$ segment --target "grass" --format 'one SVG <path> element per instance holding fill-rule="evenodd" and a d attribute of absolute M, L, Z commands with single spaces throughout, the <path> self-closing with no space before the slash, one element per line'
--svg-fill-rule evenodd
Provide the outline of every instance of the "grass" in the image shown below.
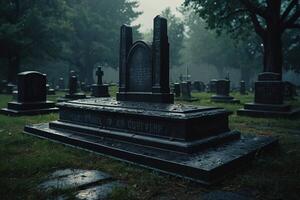
<path fill-rule="evenodd" d="M 201 199 L 202 193 L 212 190 L 220 190 L 233 191 L 248 190 L 259 199 L 298 199 L 300 195 L 300 119 L 294 120 L 252 118 L 236 116 L 235 114 L 230 116 L 230 128 L 239 130 L 244 134 L 272 135 L 280 139 L 280 148 L 258 157 L 247 170 L 242 170 L 234 176 L 226 180 L 218 185 L 208 189 L 189 181 L 170 176 L 159 174 L 155 172 L 108 158 L 48 141 L 29 136 L 22 133 L 24 125 L 46 122 L 58 119 L 58 114 L 48 114 L 50 115 L 23 117 L 11 117 L 0 115 L 0 199 L 51 199 L 56 194 L 42 193 L 36 190 L 37 186 L 49 173 L 59 169 L 70 168 L 92 169 L 101 170 L 111 174 L 115 178 L 128 185 L 127 189 L 117 189 L 111 194 L 110 199 Z M 233 104 L 211 103 L 210 98 L 211 94 L 205 93 L 194 93 L 193 96 L 198 97 L 198 101 L 190 103 L 197 105 L 224 107 L 229 110 L 234 111 L 242 107 L 242 104 Z M 253 95 L 240 96 L 237 92 L 232 95 L 243 103 L 252 101 Z M 0 107 L 5 107 L 12 98 L 7 95 L 0 95 Z M 300 107 L 300 99 L 289 102 L 296 106 Z M 114 96 L 117 88 L 111 86 L 110 93 Z M 50 96 L 50 99 L 54 100 L 63 93 L 59 93 L 55 96 Z"/>

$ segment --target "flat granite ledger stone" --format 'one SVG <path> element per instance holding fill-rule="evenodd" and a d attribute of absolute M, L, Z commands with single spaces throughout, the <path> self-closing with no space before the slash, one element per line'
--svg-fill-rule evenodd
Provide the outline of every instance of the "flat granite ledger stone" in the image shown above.
<path fill-rule="evenodd" d="M 236 99 L 235 99 L 229 95 L 230 91 L 230 81 L 225 79 L 221 79 L 216 81 L 216 95 L 213 95 L 211 98 L 211 100 L 215 102 L 230 103 L 239 103 L 240 101 Z"/>
<path fill-rule="evenodd" d="M 281 79 L 280 75 L 275 73 L 268 72 L 264 72 L 259 75 L 258 79 L 255 83 L 255 95 L 253 103 L 246 103 L 243 109 L 239 109 L 237 112 L 238 115 L 257 117 L 261 117 L 290 118 L 292 119 L 296 117 L 300 116 L 300 109 L 292 109 L 289 104 L 284 103 L 284 83 Z"/>
<path fill-rule="evenodd" d="M 124 35 L 131 33 L 131 29 L 126 26 L 121 27 L 121 49 L 120 53 L 126 56 L 120 56 L 120 86 L 117 98 L 99 98 L 83 99 L 59 103 L 60 115 L 58 120 L 49 123 L 25 126 L 24 132 L 29 134 L 48 139 L 102 154 L 169 174 L 180 176 L 208 185 L 215 183 L 230 173 L 246 164 L 258 151 L 273 146 L 278 141 L 270 137 L 242 137 L 240 132 L 230 130 L 228 123 L 229 112 L 222 108 L 197 106 L 177 104 L 173 104 L 173 95 L 170 95 L 169 86 L 169 69 L 168 58 L 159 47 L 155 52 L 159 52 L 154 61 L 159 63 L 163 63 L 167 65 L 156 64 L 152 66 L 150 59 L 151 50 L 150 46 L 143 42 L 138 42 L 131 46 L 130 39 L 124 42 Z M 166 21 L 159 16 L 155 18 L 154 38 L 162 33 L 166 33 Z M 143 76 L 143 83 L 138 77 L 135 81 L 136 76 Z M 125 54 L 131 49 L 132 54 Z M 162 35 L 163 41 L 168 37 Z M 159 45 L 162 40 L 157 40 Z"/>
<path fill-rule="evenodd" d="M 18 74 L 18 86 L 17 99 L 14 101 L 8 103 L 8 107 L 0 110 L 2 114 L 13 115 L 28 115 L 45 114 L 58 111 L 58 107 L 55 107 L 55 103 L 51 101 L 47 101 L 46 77 L 46 75 L 33 71 L 23 72 Z"/>

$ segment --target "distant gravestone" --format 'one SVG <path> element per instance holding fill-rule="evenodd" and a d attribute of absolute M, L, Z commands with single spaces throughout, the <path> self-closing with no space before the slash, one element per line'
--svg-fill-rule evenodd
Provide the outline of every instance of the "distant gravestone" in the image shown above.
<path fill-rule="evenodd" d="M 215 102 L 232 103 L 239 103 L 240 101 L 236 99 L 235 99 L 229 95 L 230 91 L 230 81 L 226 79 L 216 80 L 216 95 L 213 95 L 211 98 L 211 100 Z"/>
<path fill-rule="evenodd" d="M 241 81 L 240 84 L 240 93 L 241 95 L 245 95 L 246 93 L 246 88 L 245 81 Z"/>
<path fill-rule="evenodd" d="M 180 83 L 175 83 L 174 86 L 174 91 L 175 97 L 180 97 L 181 93 L 180 87 Z"/>
<path fill-rule="evenodd" d="M 92 96 L 95 97 L 110 97 L 109 93 L 108 86 L 107 84 L 103 84 L 103 79 L 102 77 L 104 76 L 104 72 L 102 71 L 101 67 L 98 67 L 96 72 L 97 78 L 97 84 L 92 85 L 91 90 L 92 88 Z"/>
<path fill-rule="evenodd" d="M 169 82 L 169 68 L 165 66 L 169 66 L 169 46 L 167 32 L 167 20 L 159 16 L 154 19 L 154 33 L 152 46 L 142 41 L 138 41 L 132 44 L 132 28 L 125 25 L 121 27 L 120 56 L 119 85 L 119 91 L 117 94 L 117 100 L 122 101 L 138 101 L 164 103 L 173 103 L 174 99 L 173 94 L 170 93 Z"/>
<path fill-rule="evenodd" d="M 181 97 L 186 100 L 192 99 L 191 98 L 191 91 L 190 84 L 189 84 L 186 82 L 182 82 L 181 85 Z"/>
<path fill-rule="evenodd" d="M 6 92 L 6 88 L 7 82 L 6 80 L 2 80 L 0 83 L 0 93 L 5 93 Z"/>
<path fill-rule="evenodd" d="M 55 95 L 56 93 L 54 89 L 49 86 L 51 85 L 47 84 L 46 85 L 47 91 L 47 95 Z"/>
<path fill-rule="evenodd" d="M 28 72 L 18 73 L 18 92 L 16 93 L 17 97 L 17 101 L 8 103 L 8 109 L 1 109 L 2 113 L 12 115 L 27 115 L 42 114 L 52 112 L 58 110 L 53 102 L 47 101 L 46 97 L 47 93 L 46 84 L 46 75 L 33 71 L 26 71 Z"/>
<path fill-rule="evenodd" d="M 203 82 L 199 81 L 194 81 L 193 85 L 193 89 L 199 92 L 201 92 L 205 91 L 205 84 Z"/>
<path fill-rule="evenodd" d="M 297 97 L 297 92 L 296 85 L 295 85 L 292 83 L 288 81 L 285 81 L 284 84 L 284 97 L 287 99 L 293 99 L 296 95 Z"/>
<path fill-rule="evenodd" d="M 78 90 L 78 79 L 76 74 L 75 71 L 71 70 L 69 74 L 69 88 L 68 92 L 64 97 L 58 98 L 58 102 L 68 101 L 73 100 L 82 99 L 86 98 L 86 95 L 83 93 L 79 93 Z"/>
<path fill-rule="evenodd" d="M 65 89 L 65 85 L 64 80 L 61 76 L 61 78 L 59 78 L 58 88 L 60 91 L 64 91 Z"/>
<path fill-rule="evenodd" d="M 216 88 L 217 80 L 216 79 L 212 79 L 209 83 L 209 92 L 214 93 L 216 93 Z"/>

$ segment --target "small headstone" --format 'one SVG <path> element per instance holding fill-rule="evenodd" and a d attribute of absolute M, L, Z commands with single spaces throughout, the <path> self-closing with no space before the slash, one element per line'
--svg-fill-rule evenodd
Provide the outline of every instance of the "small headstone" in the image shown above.
<path fill-rule="evenodd" d="M 212 79 L 209 83 L 209 92 L 214 93 L 216 93 L 217 88 L 216 90 L 217 85 L 216 87 L 217 81 L 216 79 Z"/>
<path fill-rule="evenodd" d="M 64 91 L 65 89 L 65 85 L 64 78 L 60 77 L 62 78 L 59 78 L 58 88 L 60 91 Z"/>
<path fill-rule="evenodd" d="M 205 84 L 203 82 L 199 81 L 194 81 L 193 85 L 193 89 L 199 92 L 201 92 L 205 91 Z"/>
<path fill-rule="evenodd" d="M 229 95 L 230 91 L 230 81 L 226 79 L 216 80 L 216 95 L 213 95 L 211 98 L 211 100 L 216 102 L 231 103 L 239 103 L 239 100 L 234 99 L 234 98 Z"/>
<path fill-rule="evenodd" d="M 58 98 L 57 102 L 61 102 L 73 100 L 82 99 L 86 98 L 86 95 L 83 93 L 78 92 L 78 79 L 76 74 L 75 71 L 71 70 L 69 74 L 69 88 L 68 92 L 64 97 Z"/>
<path fill-rule="evenodd" d="M 107 97 L 111 96 L 109 94 L 108 86 L 107 84 L 103 84 L 103 79 L 104 73 L 101 68 L 102 67 L 98 67 L 96 72 L 97 78 L 97 84 L 92 85 L 91 89 L 92 91 L 92 96 L 95 97 Z"/>
<path fill-rule="evenodd" d="M 197 98 L 193 97 L 192 98 L 191 91 L 191 84 L 190 84 L 187 82 L 183 82 L 180 84 L 181 98 L 182 100 L 187 101 L 194 101 L 198 100 Z"/>
<path fill-rule="evenodd" d="M 8 109 L 1 109 L 2 113 L 12 115 L 23 115 L 21 114 L 27 115 L 42 114 L 57 111 L 59 110 L 55 106 L 54 102 L 47 101 L 46 76 L 47 75 L 32 71 L 26 71 L 28 72 L 18 73 L 18 92 L 16 93 L 17 97 L 17 101 L 11 102 L 8 103 Z"/>
<path fill-rule="evenodd" d="M 245 81 L 241 81 L 240 84 L 240 93 L 241 95 L 245 95 L 246 93 L 246 88 Z"/>
<path fill-rule="evenodd" d="M 47 95 L 55 95 L 56 93 L 54 89 L 49 86 L 51 85 L 47 84 L 46 85 L 47 91 Z"/>
<path fill-rule="evenodd" d="M 174 85 L 174 89 L 175 97 L 180 97 L 181 93 L 180 87 L 180 83 L 175 83 Z"/>
<path fill-rule="evenodd" d="M 292 83 L 288 81 L 285 81 L 284 84 L 284 97 L 287 99 L 294 99 L 295 96 L 297 96 L 297 90 L 296 85 L 295 85 Z"/>

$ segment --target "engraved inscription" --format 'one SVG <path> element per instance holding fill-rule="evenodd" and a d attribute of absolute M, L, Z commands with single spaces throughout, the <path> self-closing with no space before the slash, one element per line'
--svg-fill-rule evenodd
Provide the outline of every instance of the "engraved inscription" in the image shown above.
<path fill-rule="evenodd" d="M 129 70 L 129 92 L 151 92 L 152 86 L 152 77 L 151 56 L 151 52 L 149 47 L 144 43 L 137 43 L 135 47 L 132 51 L 128 62 Z"/>

